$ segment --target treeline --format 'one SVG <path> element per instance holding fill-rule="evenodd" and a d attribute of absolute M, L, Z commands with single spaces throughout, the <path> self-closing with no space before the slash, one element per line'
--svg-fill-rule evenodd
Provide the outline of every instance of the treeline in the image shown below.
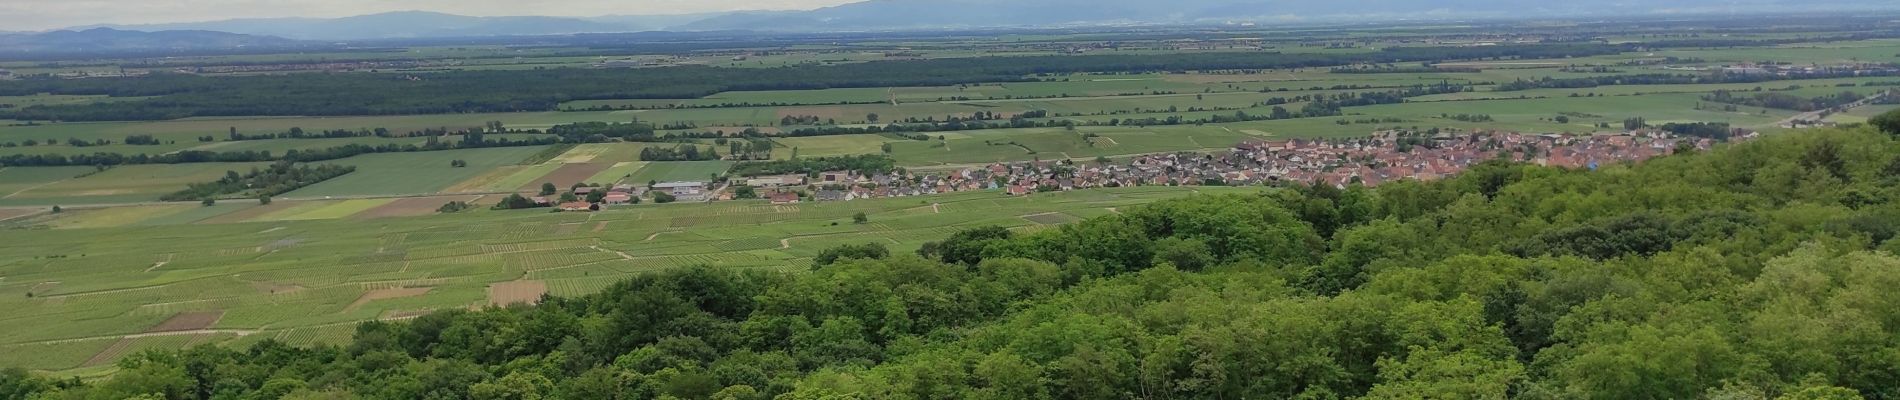
<path fill-rule="evenodd" d="M 1451 67 L 1442 67 L 1429 65 L 1411 66 L 1395 66 L 1385 65 L 1383 66 L 1357 66 L 1333 68 L 1328 72 L 1342 74 L 1385 74 L 1408 73 L 1478 73 L 1483 71 L 1477 68 Z"/>
<path fill-rule="evenodd" d="M 715 148 L 702 151 L 697 144 L 682 144 L 672 148 L 658 147 L 644 147 L 639 155 L 639 161 L 700 161 L 719 160 L 720 156 Z"/>
<path fill-rule="evenodd" d="M 1736 105 L 1800 111 L 1804 112 L 1824 110 L 1857 102 L 1867 97 L 1852 91 L 1846 91 L 1836 94 L 1813 97 L 1803 97 L 1786 93 L 1772 92 L 1762 92 L 1739 95 L 1727 90 L 1718 90 L 1701 98 L 1706 101 Z"/>
<path fill-rule="evenodd" d="M 894 123 L 886 125 L 862 127 L 826 126 L 799 128 L 784 132 L 783 136 L 797 137 L 858 134 L 895 134 L 918 140 L 929 140 L 920 133 L 975 130 L 1089 126 L 1161 126 L 1240 122 L 1338 116 L 1343 114 L 1343 107 L 1349 107 L 1404 103 L 1407 98 L 1427 95 L 1464 92 L 1474 90 L 1470 85 L 1442 83 L 1431 85 L 1420 85 L 1394 90 L 1296 96 L 1294 100 L 1278 97 L 1267 99 L 1262 104 L 1285 104 L 1296 101 L 1308 101 L 1297 113 L 1276 105 L 1265 113 L 1250 113 L 1243 111 L 1220 113 L 1198 118 L 1175 115 L 1164 117 L 1126 118 L 1112 118 L 1108 121 L 1090 120 L 1077 121 L 1072 119 L 1032 120 L 1025 115 L 1048 115 L 1039 110 L 1012 116 L 1006 120 L 986 119 L 983 113 L 972 117 L 947 116 L 941 123 L 932 118 L 923 123 Z"/>
<path fill-rule="evenodd" d="M 1752 83 L 1787 80 L 1893 76 L 1897 73 L 1887 69 L 1874 70 L 1833 70 L 1810 73 L 1798 73 L 1787 76 L 1763 74 L 1728 73 L 1719 71 L 1705 74 L 1642 74 L 1602 76 L 1571 78 L 1558 78 L 1546 77 L 1535 79 L 1520 79 L 1497 85 L 1494 91 L 1518 91 L 1543 88 L 1566 89 L 1591 88 L 1614 85 L 1665 85 L 1688 84 Z"/>
<path fill-rule="evenodd" d="M 427 114 L 556 110 L 563 101 L 597 99 L 695 98 L 726 91 L 791 90 L 852 87 L 939 86 L 986 82 L 1017 82 L 1041 79 L 1036 77 L 1081 72 L 1123 72 L 1127 73 L 1304 68 L 1357 64 L 1507 58 L 1558 58 L 1611 54 L 1626 50 L 1623 46 L 1584 44 L 1465 47 L 1393 47 L 1376 52 L 1347 54 L 1187 53 L 1164 56 L 1122 55 L 984 57 L 886 61 L 824 66 L 806 65 L 762 69 L 689 66 L 642 69 L 557 69 L 510 71 L 453 71 L 425 74 L 298 74 L 213 77 L 164 73 L 130 78 L 71 79 L 38 78 L 0 81 L 0 96 L 46 93 L 76 95 L 159 96 L 145 101 L 33 106 L 0 111 L 0 118 L 23 120 L 93 121 L 112 120 L 156 120 L 202 116 Z"/>
<path fill-rule="evenodd" d="M 187 189 L 161 196 L 162 201 L 185 201 L 217 198 L 227 195 L 243 193 L 247 195 L 266 197 L 275 196 L 353 172 L 357 167 L 327 164 L 317 165 L 300 165 L 287 161 L 280 161 L 262 169 L 254 168 L 247 173 L 241 175 L 235 171 L 227 171 L 226 175 L 217 181 L 189 184 Z"/>
<path fill-rule="evenodd" d="M 786 160 L 778 160 L 763 162 L 745 162 L 734 165 L 729 172 L 731 175 L 747 177 L 770 175 L 799 174 L 811 174 L 826 171 L 854 171 L 862 174 L 871 175 L 896 171 L 894 159 L 886 155 L 846 155 L 833 157 L 811 157 Z"/>
<path fill-rule="evenodd" d="M 1681 136 L 1715 139 L 1719 141 L 1728 139 L 1735 133 L 1729 123 L 1720 123 L 1698 122 L 1696 123 L 1666 123 L 1655 128 Z"/>
<path fill-rule="evenodd" d="M 238 132 L 236 128 L 230 128 L 225 139 L 232 141 L 284 139 L 350 138 L 361 137 L 394 137 L 388 129 L 384 128 L 334 129 L 311 132 L 306 131 L 300 127 L 292 127 L 285 131 L 278 133 L 264 133 L 246 134 Z M 210 137 L 200 137 L 200 141 L 211 141 L 205 139 Z"/>
<path fill-rule="evenodd" d="M 434 151 L 475 148 L 536 146 L 560 143 L 560 139 L 553 137 L 518 139 L 498 138 L 490 140 L 478 133 L 462 135 L 462 140 L 450 142 L 440 141 L 433 137 L 423 145 L 409 144 L 389 144 L 371 145 L 355 143 L 314 150 L 290 149 L 279 155 L 269 151 L 246 151 L 218 152 L 199 150 L 190 150 L 154 155 L 142 153 L 129 155 L 105 152 L 69 155 L 55 154 L 16 154 L 0 155 L 0 166 L 108 166 L 142 164 L 169 164 L 223 162 L 268 162 L 273 161 L 310 162 L 334 160 L 365 154 Z"/>
<path fill-rule="evenodd" d="M 1900 141 L 1863 129 L 1775 136 L 1706 154 L 1683 154 L 1595 173 L 1489 161 L 1445 181 L 1396 181 L 1377 187 L 1294 186 L 1247 195 L 1203 195 L 1133 207 L 1072 224 L 1026 233 L 995 227 L 968 229 L 909 253 L 870 243 L 824 251 L 807 273 L 751 269 L 681 268 L 638 275 L 593 295 L 548 299 L 539 306 L 440 311 L 405 322 L 365 321 L 345 346 L 292 347 L 269 338 L 242 350 L 213 346 L 143 352 L 126 357 L 113 376 L 95 381 L 53 380 L 15 370 L 0 374 L 0 392 L 28 398 L 416 398 L 951 399 L 1257 398 L 1482 399 L 1899 399 L 1900 280 Z"/>

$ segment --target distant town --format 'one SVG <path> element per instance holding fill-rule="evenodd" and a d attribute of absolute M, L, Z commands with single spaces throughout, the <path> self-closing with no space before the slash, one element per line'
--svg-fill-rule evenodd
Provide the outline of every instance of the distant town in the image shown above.
<path fill-rule="evenodd" d="M 1387 131 L 1360 138 L 1245 141 L 1222 153 L 1182 152 L 1139 156 L 1122 162 L 1069 160 L 998 163 L 937 173 L 865 173 L 842 171 L 735 178 L 726 185 L 703 181 L 657 182 L 646 186 L 623 184 L 607 188 L 577 187 L 571 192 L 577 198 L 591 198 L 599 201 L 571 201 L 557 204 L 546 196 L 531 198 L 535 203 L 568 211 L 598 211 L 602 206 L 635 203 L 643 197 L 689 202 L 764 199 L 776 204 L 859 200 L 1000 189 L 1007 196 L 1027 196 L 1035 193 L 1109 187 L 1158 186 L 1248 186 L 1287 183 L 1320 184 L 1343 188 L 1354 185 L 1371 187 L 1402 180 L 1430 181 L 1452 176 L 1479 163 L 1499 158 L 1545 166 L 1573 169 L 1594 169 L 1604 165 L 1639 162 L 1686 149 L 1709 150 L 1721 139 L 1685 136 L 1647 128 L 1620 134 L 1599 135 L 1532 134 L 1492 132 L 1430 134 L 1421 132 Z M 1759 136 L 1756 132 L 1733 128 L 1724 140 L 1747 140 Z"/>

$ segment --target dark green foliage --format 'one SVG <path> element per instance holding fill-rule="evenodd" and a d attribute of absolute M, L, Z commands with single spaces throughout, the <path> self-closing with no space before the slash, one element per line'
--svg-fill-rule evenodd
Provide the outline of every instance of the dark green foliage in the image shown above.
<path fill-rule="evenodd" d="M 971 265 L 981 261 L 983 249 L 993 243 L 1013 237 L 1013 233 L 1004 228 L 995 226 L 984 227 L 960 231 L 939 242 L 926 243 L 918 250 L 918 255 L 925 258 L 938 260 L 945 263 Z"/>
<path fill-rule="evenodd" d="M 642 161 L 704 161 L 721 159 L 716 150 L 701 151 L 699 146 L 695 144 L 683 144 L 672 148 L 664 148 L 650 147 L 642 148 L 638 158 Z"/>
<path fill-rule="evenodd" d="M 545 204 L 537 204 L 532 200 L 524 197 L 518 194 L 511 194 L 491 208 L 498 210 L 522 209 L 544 207 L 549 206 Z"/>
<path fill-rule="evenodd" d="M 1658 129 L 1682 136 L 1705 138 L 1720 140 L 1727 140 L 1732 134 L 1732 127 L 1727 123 L 1708 123 L 1699 122 L 1695 123 L 1666 123 L 1658 127 Z"/>
<path fill-rule="evenodd" d="M 855 259 L 884 259 L 890 256 L 890 251 L 883 245 L 876 243 L 867 243 L 863 245 L 843 245 L 822 250 L 813 259 L 813 267 L 816 268 L 834 264 L 842 260 Z"/>
<path fill-rule="evenodd" d="M 466 202 L 460 201 L 451 201 L 438 208 L 437 213 L 453 213 L 463 211 L 472 208 L 472 205 Z"/>
<path fill-rule="evenodd" d="M 1646 256 L 1669 250 L 1680 237 L 1673 227 L 1673 221 L 1657 213 L 1644 211 L 1621 216 L 1603 219 L 1579 226 L 1548 231 L 1540 234 L 1511 252 L 1524 257 L 1547 256 L 1576 256 L 1600 260 L 1605 260 L 1629 255 Z"/>
<path fill-rule="evenodd" d="M 758 162 L 747 162 L 736 164 L 731 170 L 731 174 L 746 177 L 766 175 L 799 174 L 808 174 L 826 171 L 855 171 L 861 174 L 877 174 L 895 171 L 895 160 L 887 155 L 847 155 L 834 157 L 814 157 Z"/>
<path fill-rule="evenodd" d="M 1900 136 L 1900 110 L 1892 110 L 1869 119 L 1869 123 L 1886 134 Z"/>

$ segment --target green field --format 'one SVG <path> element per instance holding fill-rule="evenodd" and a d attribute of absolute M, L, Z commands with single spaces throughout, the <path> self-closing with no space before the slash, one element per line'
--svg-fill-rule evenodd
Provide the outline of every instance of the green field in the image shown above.
<path fill-rule="evenodd" d="M 722 175 L 731 168 L 732 163 L 728 161 L 671 161 L 667 162 L 651 162 L 634 172 L 626 181 L 643 183 L 651 181 L 665 182 L 670 181 L 707 181 L 713 175 Z"/>
<path fill-rule="evenodd" d="M 72 167 L 10 167 L 0 168 L 0 198 L 11 197 L 19 193 L 38 187 L 69 179 L 97 171 L 95 167 L 76 166 Z"/>
<path fill-rule="evenodd" d="M 267 165 L 263 163 L 194 163 L 196 164 L 140 165 L 113 168 L 78 178 L 61 180 L 15 192 L 0 201 L 0 205 L 6 206 L 153 202 L 163 195 L 184 189 L 188 184 L 217 180 L 230 171 L 245 171 Z M 62 169 L 57 173 L 47 173 L 56 176 L 72 169 Z M 22 167 L 36 169 L 45 167 Z"/>
<path fill-rule="evenodd" d="M 403 195 L 432 194 L 498 167 L 514 165 L 543 149 L 537 146 L 473 149 L 427 152 L 369 154 L 327 162 L 336 164 L 357 166 L 355 172 L 289 193 L 284 196 L 296 198 L 322 198 L 344 196 Z M 465 160 L 468 167 L 451 167 L 451 160 Z"/>
<path fill-rule="evenodd" d="M 421 145 L 427 137 L 225 140 L 229 131 L 252 134 L 339 129 L 466 130 L 497 121 L 514 130 L 590 121 L 676 124 L 651 137 L 587 138 L 558 145 L 371 154 L 320 162 L 358 167 L 352 173 L 277 196 L 269 205 L 245 198 L 215 203 L 155 203 L 159 196 L 267 163 L 220 163 L 0 168 L 0 319 L 22 329 L 0 329 L 0 365 L 73 373 L 108 374 L 113 361 L 139 350 L 215 342 L 238 348 L 270 338 L 298 345 L 347 343 L 357 322 L 490 305 L 496 284 L 534 280 L 555 296 L 582 296 L 638 274 L 695 265 L 804 271 L 821 249 L 875 241 L 903 253 L 966 228 L 995 224 L 1026 232 L 1118 212 L 1115 208 L 1207 192 L 1256 192 L 1251 188 L 1118 188 L 1007 197 L 996 191 L 776 206 L 759 201 L 619 206 L 595 214 L 489 210 L 509 192 L 534 192 L 544 182 L 630 183 L 707 180 L 727 172 L 736 161 L 641 161 L 641 149 L 689 145 L 728 154 L 715 140 L 771 140 L 774 160 L 885 153 L 912 171 L 961 168 L 990 163 L 1221 151 L 1248 140 L 1361 137 L 1393 129 L 1583 133 L 1622 131 L 1626 118 L 1651 122 L 1718 122 L 1765 131 L 1797 112 L 1746 107 L 1730 112 L 1701 98 L 1716 90 L 1822 96 L 1847 91 L 1865 95 L 1897 87 L 1900 77 L 1867 77 L 1716 84 L 1618 85 L 1570 89 L 1494 90 L 1511 81 L 1644 74 L 1694 74 L 1693 69 L 1772 60 L 1801 65 L 1900 62 L 1900 39 L 1830 41 L 1753 47 L 1683 48 L 1555 59 L 1452 60 L 1435 66 L 1478 69 L 1354 74 L 1319 68 L 1050 74 L 1019 77 L 1032 81 L 938 86 L 736 91 L 682 99 L 604 99 L 565 102 L 558 111 L 328 117 L 227 117 L 131 122 L 0 122 L 0 155 L 161 154 L 186 151 L 283 153 L 348 145 Z M 1068 47 L 1121 41 L 1112 33 L 1047 33 L 1002 33 L 977 37 L 619 55 L 602 49 L 467 46 L 333 53 L 188 56 L 155 59 L 0 62 L 0 66 L 23 73 L 110 72 L 112 63 L 134 63 L 147 72 L 205 63 L 312 63 L 327 60 L 432 60 L 439 67 L 382 73 L 423 76 L 439 71 L 580 68 L 621 58 L 712 68 L 773 68 L 785 65 L 855 63 L 889 58 L 876 49 L 911 49 L 921 58 L 1069 55 Z M 1198 52 L 1359 53 L 1422 45 L 1416 38 L 1461 31 L 1446 43 L 1470 43 L 1471 27 L 1459 25 L 1380 31 L 1303 29 L 1196 32 L 1188 36 L 1258 35 L 1264 39 L 1131 40 L 1101 54 L 1164 56 Z M 1414 97 L 1390 104 L 1345 107 L 1335 116 L 1196 125 L 1191 120 L 1236 113 L 1270 114 L 1273 103 L 1297 112 L 1328 97 L 1439 83 L 1471 84 L 1471 91 Z M 787 130 L 824 126 L 865 127 L 992 114 L 1000 121 L 1027 111 L 1047 111 L 1036 123 L 1074 122 L 1074 127 L 931 131 L 921 141 L 890 133 L 789 137 Z M 0 103 L 22 106 L 146 100 L 85 95 L 0 96 Z M 147 332 L 172 317 L 215 312 L 215 320 L 189 333 Z M 1834 122 L 1857 123 L 1900 106 L 1874 105 L 1830 116 Z M 71 146 L 70 139 L 115 141 L 147 133 L 162 144 Z M 1756 32 L 1730 38 L 1826 37 L 1819 32 Z M 452 200 L 476 203 L 471 211 L 435 215 L 435 207 Z M 1605 41 L 1654 40 L 1646 34 L 1616 32 Z M 1130 126 L 1125 121 L 1187 119 L 1176 125 Z M 784 117 L 816 117 L 818 121 L 781 127 Z M 1456 121 L 1454 114 L 1483 114 L 1490 122 Z M 638 110 L 578 111 L 603 106 Z"/>
<path fill-rule="evenodd" d="M 794 137 L 773 139 L 780 148 L 774 153 L 781 157 L 789 157 L 792 149 L 796 149 L 799 157 L 816 157 L 880 153 L 882 144 L 907 141 L 880 135 L 837 135 L 833 136 Z"/>
<path fill-rule="evenodd" d="M 632 161 L 630 162 L 619 162 L 597 174 L 587 179 L 586 182 L 608 184 L 616 182 L 630 177 L 650 164 L 649 162 Z"/>

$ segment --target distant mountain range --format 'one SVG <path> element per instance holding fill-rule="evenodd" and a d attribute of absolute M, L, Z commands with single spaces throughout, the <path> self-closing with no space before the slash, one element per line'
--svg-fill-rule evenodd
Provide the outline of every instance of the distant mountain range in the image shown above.
<path fill-rule="evenodd" d="M 160 47 L 167 45 L 202 47 L 281 44 L 279 38 L 320 42 L 352 42 L 356 40 L 425 40 L 429 38 L 482 38 L 486 36 L 543 36 L 592 32 L 708 32 L 712 30 L 751 30 L 755 32 L 862 32 L 866 30 L 928 30 L 932 28 L 1004 28 L 1101 27 L 1105 25 L 1177 25 L 1181 23 L 1365 23 L 1369 21 L 1434 21 L 1438 19 L 1494 19 L 1498 17 L 1610 17 L 1614 15 L 1707 15 L 1711 13 L 1777 13 L 1781 11 L 1844 11 L 1848 9 L 1900 9 L 1900 3 L 1889 0 L 1570 0 L 1566 2 L 1526 2 L 1519 0 L 1301 0 L 1031 0 L 870 0 L 804 11 L 735 11 L 681 15 L 609 15 L 605 17 L 469 17 L 429 11 L 400 11 L 324 19 L 288 16 L 281 19 L 230 19 L 200 23 L 164 23 L 160 25 L 118 25 L 71 28 L 79 32 L 46 32 L 39 34 L 0 34 L 0 49 L 22 46 L 46 49 L 62 44 L 88 44 L 97 47 Z M 164 32 L 155 36 L 132 36 L 122 31 Z M 191 38 L 206 41 L 193 45 Z"/>
<path fill-rule="evenodd" d="M 0 33 L 0 52 L 18 54 L 62 54 L 116 52 L 187 52 L 252 48 L 281 48 L 302 46 L 303 42 L 275 37 L 196 30 L 177 30 L 154 32 L 119 30 L 104 28 L 94 28 L 80 31 L 65 30 L 39 33 Z"/>
<path fill-rule="evenodd" d="M 699 31 L 828 32 L 1020 27 L 1062 27 L 1128 24 L 1346 22 L 1496 18 L 1586 17 L 1875 10 L 1900 10 L 1900 2 L 1889 0 L 1572 0 L 1560 2 L 1513 0 L 1169 0 L 870 0 L 807 11 L 751 11 L 701 14 L 582 17 L 472 17 L 420 11 L 396 12 L 330 19 L 312 18 L 238 19 L 206 22 L 79 27 L 145 31 L 214 31 L 305 40 L 331 41 L 549 35 L 657 31 L 694 32 Z"/>
<path fill-rule="evenodd" d="M 683 25 L 677 29 L 710 30 L 744 29 L 789 31 L 856 30 L 1103 25 L 1107 24 L 1344 22 L 1495 18 L 1527 18 L 1834 11 L 1847 10 L 1900 10 L 1900 3 L 1889 0 L 1579 0 L 1557 1 L 1496 0 L 1164 0 L 870 0 L 809 11 L 760 15 L 725 15 Z"/>
<path fill-rule="evenodd" d="M 582 33 L 629 32 L 666 30 L 670 27 L 715 16 L 720 14 L 699 14 L 590 17 L 586 18 L 526 16 L 512 17 L 474 17 L 422 11 L 405 11 L 329 19 L 313 18 L 283 18 L 237 19 L 205 22 L 79 27 L 83 28 L 104 27 L 117 29 L 146 31 L 201 30 L 272 36 L 303 40 L 343 40 L 552 35 Z"/>

